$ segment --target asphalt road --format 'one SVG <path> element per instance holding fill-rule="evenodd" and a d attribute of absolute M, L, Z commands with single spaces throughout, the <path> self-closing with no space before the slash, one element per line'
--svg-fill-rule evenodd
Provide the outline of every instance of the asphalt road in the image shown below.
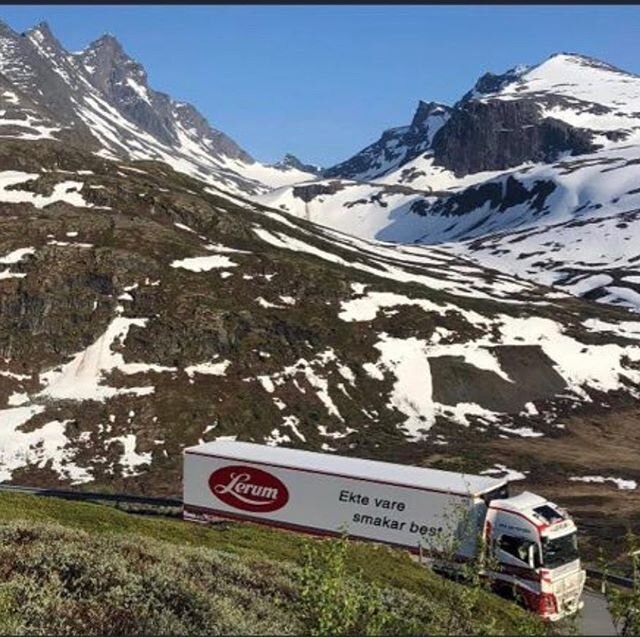
<path fill-rule="evenodd" d="M 616 632 L 603 595 L 585 589 L 583 593 L 584 608 L 578 621 L 579 631 L 579 635 L 592 636 L 615 636 Z"/>

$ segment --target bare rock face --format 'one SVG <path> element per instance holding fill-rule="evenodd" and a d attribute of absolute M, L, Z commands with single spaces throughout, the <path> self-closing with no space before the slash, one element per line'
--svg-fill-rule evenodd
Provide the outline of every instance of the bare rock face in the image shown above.
<path fill-rule="evenodd" d="M 514 82 L 517 82 L 528 69 L 526 66 L 520 66 L 509 70 L 502 74 L 496 74 L 489 72 L 482 75 L 477 81 L 472 90 L 465 94 L 461 100 L 462 104 L 483 95 L 498 93 L 501 89 Z"/>
<path fill-rule="evenodd" d="M 590 152 L 598 148 L 592 141 L 592 132 L 579 129 L 559 120 L 541 117 L 540 106 L 529 100 L 497 101 L 485 102 L 469 101 L 454 111 L 446 125 L 437 133 L 432 145 L 436 164 L 451 169 L 458 177 L 477 172 L 503 170 L 520 165 L 526 162 L 552 162 L 563 154 L 577 155 Z"/>
<path fill-rule="evenodd" d="M 338 179 L 327 183 L 314 183 L 307 185 L 294 186 L 292 193 L 294 197 L 298 198 L 307 203 L 311 201 L 315 198 L 324 195 L 334 195 L 345 187 Z"/>

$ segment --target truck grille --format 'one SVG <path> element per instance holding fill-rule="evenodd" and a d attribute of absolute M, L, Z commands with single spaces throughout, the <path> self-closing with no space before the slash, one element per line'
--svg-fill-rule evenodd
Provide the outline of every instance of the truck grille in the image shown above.
<path fill-rule="evenodd" d="M 557 599 L 558 605 L 560 611 L 564 610 L 570 613 L 578 609 L 580 599 L 586 576 L 583 570 L 576 573 L 565 577 L 558 581 L 554 582 L 553 589 Z"/>

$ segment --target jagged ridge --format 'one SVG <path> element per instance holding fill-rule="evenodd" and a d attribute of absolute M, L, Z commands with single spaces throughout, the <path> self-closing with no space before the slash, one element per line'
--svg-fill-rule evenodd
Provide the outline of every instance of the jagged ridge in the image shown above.
<path fill-rule="evenodd" d="M 69 54 L 54 36 L 46 23 L 42 23 L 20 36 L 4 24 L 0 26 L 0 72 L 12 88 L 15 118 L 26 123 L 7 131 L 9 135 L 23 138 L 46 137 L 80 145 L 106 157 L 159 160 L 211 184 L 234 191 L 255 194 L 267 191 L 272 187 L 303 180 L 313 176 L 298 170 L 282 170 L 260 164 L 225 134 L 211 127 L 206 120 L 192 105 L 178 101 L 149 87 L 144 67 L 127 55 L 113 35 L 102 36 L 79 53 Z"/>

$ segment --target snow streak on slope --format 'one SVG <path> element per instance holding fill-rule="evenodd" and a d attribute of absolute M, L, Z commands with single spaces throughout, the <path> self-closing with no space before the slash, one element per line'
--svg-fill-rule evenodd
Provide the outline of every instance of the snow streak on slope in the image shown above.
<path fill-rule="evenodd" d="M 507 304 L 534 303 L 547 303 L 543 301 L 522 300 L 518 296 L 536 288 L 526 281 L 519 281 L 498 272 L 475 268 L 469 263 L 464 263 L 462 268 L 452 267 L 454 263 L 451 255 L 444 251 L 420 246 L 397 246 L 389 243 L 365 241 L 327 229 L 323 233 L 324 247 L 319 247 L 313 240 L 313 234 L 309 231 L 303 231 L 312 240 L 306 241 L 283 232 L 273 232 L 257 226 L 253 231 L 262 240 L 276 247 L 312 255 L 329 262 L 394 281 L 418 284 L 432 290 L 441 290 L 453 295 L 470 298 L 499 299 Z M 336 249 L 347 251 L 349 258 L 343 257 L 336 253 Z M 287 219 L 276 213 L 267 213 L 273 219 Z"/>
<path fill-rule="evenodd" d="M 46 385 L 41 395 L 59 399 L 86 400 L 102 400 L 120 393 L 132 393 L 138 395 L 153 393 L 154 387 L 146 387 L 121 389 L 102 385 L 102 375 L 118 368 L 126 372 L 126 367 L 122 354 L 112 352 L 113 343 L 125 341 L 131 326 L 145 327 L 146 319 L 130 319 L 119 316 L 113 320 L 106 331 L 97 341 L 84 351 L 79 353 L 68 363 L 60 368 L 41 374 L 40 381 Z"/>

